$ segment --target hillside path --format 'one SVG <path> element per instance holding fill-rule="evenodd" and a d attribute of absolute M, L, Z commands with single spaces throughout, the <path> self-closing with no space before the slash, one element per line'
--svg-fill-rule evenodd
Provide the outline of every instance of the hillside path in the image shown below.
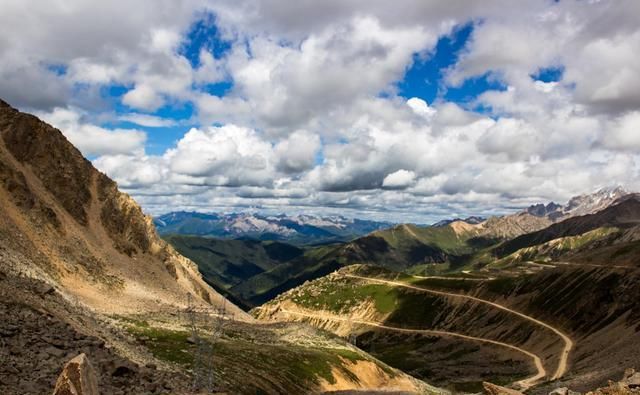
<path fill-rule="evenodd" d="M 570 262 L 558 261 L 552 261 L 554 262 L 549 262 L 553 265 L 576 266 L 581 267 L 581 266 L 597 268 L 612 268 L 619 269 L 634 270 L 638 268 L 632 266 L 616 265 L 603 265 L 587 263 Z"/>
<path fill-rule="evenodd" d="M 418 329 L 413 329 L 389 326 L 377 322 L 352 319 L 326 313 L 321 314 L 290 310 L 282 308 L 279 311 L 286 314 L 302 316 L 303 317 L 334 321 L 340 321 L 369 326 L 398 332 L 423 334 L 428 335 L 447 337 L 454 337 L 472 341 L 487 343 L 511 349 L 529 356 L 533 360 L 536 370 L 536 374 L 525 379 L 515 382 L 523 391 L 534 385 L 537 381 L 546 376 L 546 371 L 543 365 L 540 357 L 524 349 L 505 343 L 493 340 L 465 335 L 453 332 L 436 330 Z"/>
<path fill-rule="evenodd" d="M 413 275 L 411 276 L 415 278 L 426 279 L 434 279 L 449 280 L 472 281 L 488 281 L 493 280 L 496 278 L 494 277 L 483 277 L 485 278 L 477 277 L 464 277 L 442 276 L 437 275 L 429 276 Z"/>
<path fill-rule="evenodd" d="M 439 291 L 412 285 L 402 282 L 368 277 L 349 274 L 345 274 L 345 276 L 371 282 L 374 282 L 402 287 L 441 296 L 456 297 L 471 300 L 491 306 L 518 316 L 550 330 L 557 334 L 561 338 L 564 343 L 563 349 L 559 359 L 558 367 L 551 378 L 553 380 L 560 378 L 566 373 L 568 360 L 571 350 L 573 349 L 574 343 L 568 335 L 556 328 L 542 321 L 504 306 L 497 303 L 493 302 L 469 295 Z"/>

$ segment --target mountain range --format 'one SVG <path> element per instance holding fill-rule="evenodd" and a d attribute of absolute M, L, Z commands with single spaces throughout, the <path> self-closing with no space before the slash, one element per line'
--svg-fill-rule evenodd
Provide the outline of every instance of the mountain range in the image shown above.
<path fill-rule="evenodd" d="M 207 283 L 245 309 L 264 303 L 278 295 L 305 282 L 324 276 L 339 268 L 355 263 L 373 264 L 397 271 L 405 271 L 416 274 L 436 273 L 465 268 L 471 265 L 481 266 L 501 259 L 500 251 L 523 235 L 531 234 L 584 213 L 596 212 L 630 195 L 621 188 L 609 188 L 573 198 L 564 206 L 553 203 L 528 207 L 514 214 L 485 219 L 477 217 L 442 221 L 431 226 L 421 226 L 410 224 L 402 224 L 374 231 L 346 242 L 313 246 L 290 245 L 288 241 L 232 240 L 220 240 L 207 237 L 174 234 L 164 236 L 178 251 L 198 264 Z"/>
<path fill-rule="evenodd" d="M 597 386 L 609 386 L 600 393 L 631 394 L 630 385 L 610 383 L 609 377 L 633 377 L 634 371 L 625 368 L 640 364 L 637 336 L 640 329 L 640 271 L 640 194 L 615 194 L 599 191 L 593 196 L 583 196 L 576 201 L 587 202 L 589 210 L 573 205 L 576 210 L 546 227 L 486 244 L 470 241 L 487 234 L 501 234 L 489 228 L 507 220 L 455 227 L 455 223 L 436 228 L 420 228 L 403 225 L 356 240 L 345 247 L 351 255 L 347 259 L 365 265 L 350 265 L 291 289 L 252 311 L 261 320 L 304 322 L 352 339 L 362 348 L 390 365 L 440 386 L 467 393 L 475 393 L 485 389 L 488 393 L 515 394 L 514 387 L 532 394 L 567 393 L 568 389 L 584 393 Z M 487 390 L 486 381 L 509 385 L 510 389 Z M 502 353 L 496 353 L 496 346 L 504 348 Z M 550 392 L 560 386 L 564 392 Z"/>
<path fill-rule="evenodd" d="M 265 215 L 249 213 L 238 213 L 226 214 L 187 212 L 173 212 L 155 217 L 153 222 L 161 235 L 177 234 L 202 236 L 229 239 L 246 238 L 260 240 L 285 240 L 289 243 L 304 245 L 347 241 L 371 232 L 389 227 L 392 223 L 358 219 L 350 219 L 340 216 L 316 216 L 303 214 L 292 216 L 282 214 L 278 215 Z"/>

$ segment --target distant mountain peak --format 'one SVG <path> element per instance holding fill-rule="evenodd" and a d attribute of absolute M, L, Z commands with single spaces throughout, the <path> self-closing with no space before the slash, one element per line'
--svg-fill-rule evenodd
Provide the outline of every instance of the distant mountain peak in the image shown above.
<path fill-rule="evenodd" d="M 469 216 L 465 218 L 457 218 L 441 220 L 431 225 L 431 226 L 436 227 L 440 227 L 448 225 L 455 222 L 463 222 L 472 225 L 476 225 L 486 221 L 486 218 L 478 216 Z"/>
<path fill-rule="evenodd" d="M 604 209 L 622 197 L 629 194 L 627 190 L 620 186 L 613 186 L 600 189 L 594 193 L 576 196 L 570 199 L 568 203 L 562 208 L 563 217 L 584 215 L 594 213 L 603 209 Z"/>
<path fill-rule="evenodd" d="M 546 205 L 541 203 L 529 206 L 526 210 L 526 212 L 534 216 L 539 217 L 545 217 L 551 214 L 562 210 L 563 206 L 559 205 L 554 202 L 551 202 Z"/>
<path fill-rule="evenodd" d="M 564 206 L 551 202 L 545 205 L 541 203 L 529 206 L 524 212 L 537 217 L 545 217 L 555 222 L 559 220 L 571 217 L 595 213 L 608 207 L 622 197 L 630 194 L 626 189 L 620 186 L 611 186 L 600 189 L 593 193 L 580 195 L 572 197 Z"/>

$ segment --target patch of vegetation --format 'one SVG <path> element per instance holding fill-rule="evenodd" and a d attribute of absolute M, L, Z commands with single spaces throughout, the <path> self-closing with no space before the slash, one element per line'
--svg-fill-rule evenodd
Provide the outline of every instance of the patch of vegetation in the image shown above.
<path fill-rule="evenodd" d="M 365 359 L 359 353 L 345 349 L 333 349 L 296 346 L 291 344 L 282 345 L 278 344 L 258 344 L 242 341 L 224 341 L 216 345 L 214 354 L 216 358 L 243 364 L 259 372 L 269 372 L 276 373 L 291 381 L 301 385 L 307 385 L 311 383 L 319 384 L 320 380 L 323 379 L 330 383 L 336 383 L 332 370 L 337 368 L 356 383 L 359 379 L 345 366 L 345 362 L 356 362 Z"/>
<path fill-rule="evenodd" d="M 430 289 L 438 289 L 463 293 L 472 290 L 477 284 L 473 282 L 469 281 L 453 279 L 428 279 L 412 278 L 408 280 L 414 285 Z"/>
<path fill-rule="evenodd" d="M 446 302 L 440 297 L 416 291 L 407 290 L 406 292 L 400 292 L 396 308 L 387 320 L 388 323 L 411 328 L 427 328 L 434 327 L 438 317 L 446 306 Z"/>
<path fill-rule="evenodd" d="M 189 335 L 186 331 L 177 331 L 160 328 L 145 326 L 134 325 L 128 327 L 128 331 L 132 334 L 147 347 L 156 358 L 165 361 L 189 366 L 193 363 L 194 357 L 194 346 L 186 342 Z"/>
<path fill-rule="evenodd" d="M 397 303 L 398 293 L 396 287 L 380 284 L 362 284 L 357 281 L 344 280 L 338 283 L 334 283 L 330 281 L 324 281 L 319 284 L 317 289 L 310 287 L 303 289 L 302 292 L 296 294 L 291 298 L 294 302 L 306 308 L 327 310 L 337 312 L 343 312 L 368 300 L 374 301 L 375 309 L 384 314 L 392 312 L 395 308 Z"/>
<path fill-rule="evenodd" d="M 494 262 L 492 266 L 498 268 L 505 268 L 521 262 L 532 261 L 546 263 L 555 260 L 560 260 L 569 255 L 587 249 L 595 243 L 600 243 L 604 240 L 611 237 L 617 237 L 620 233 L 620 229 L 613 227 L 597 228 L 579 235 L 561 237 L 539 244 L 522 248 Z"/>
<path fill-rule="evenodd" d="M 278 342 L 272 331 L 267 331 L 226 328 L 223 336 L 213 346 L 214 372 L 216 382 L 226 382 L 233 386 L 235 377 L 241 374 L 247 377 L 263 378 L 273 376 L 279 388 L 288 393 L 300 393 L 325 380 L 330 383 L 336 383 L 333 373 L 336 369 L 355 382 L 359 380 L 350 370 L 348 364 L 367 359 L 364 355 L 346 348 L 329 348 L 298 345 L 286 342 Z M 143 321 L 121 317 L 128 325 L 127 330 L 159 360 L 177 364 L 187 370 L 191 368 L 194 362 L 195 346 L 187 341 L 189 333 L 185 331 L 154 327 Z M 250 389 L 241 393 L 259 393 L 261 384 L 252 382 L 244 385 Z M 270 379 L 270 384 L 275 383 Z"/>
<path fill-rule="evenodd" d="M 507 357 L 499 362 L 493 361 L 487 365 L 491 347 L 483 347 L 472 342 L 465 342 L 451 341 L 437 337 L 411 334 L 410 335 L 376 330 L 365 333 L 359 337 L 361 348 L 388 364 L 418 378 L 429 381 L 441 387 L 457 392 L 477 392 L 482 390 L 482 381 L 490 381 L 500 385 L 504 385 L 528 376 L 528 361 L 522 360 L 512 360 Z M 448 367 L 463 366 L 467 367 L 467 376 L 453 375 Z"/>
<path fill-rule="evenodd" d="M 146 320 L 142 319 L 135 318 L 134 316 L 125 316 L 117 315 L 112 317 L 115 318 L 115 319 L 137 327 L 144 328 L 148 328 L 149 324 Z"/>

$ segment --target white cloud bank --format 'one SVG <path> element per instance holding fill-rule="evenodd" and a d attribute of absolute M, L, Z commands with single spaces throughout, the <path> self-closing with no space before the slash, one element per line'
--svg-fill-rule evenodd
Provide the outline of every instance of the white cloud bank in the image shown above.
<path fill-rule="evenodd" d="M 155 213 L 179 208 L 222 209 L 244 207 L 321 210 L 357 210 L 367 216 L 386 211 L 396 219 L 415 220 L 465 214 L 486 214 L 547 199 L 561 200 L 609 184 L 621 183 L 632 189 L 640 188 L 640 56 L 639 1 L 607 1 L 515 2 L 499 0 L 451 2 L 416 0 L 400 6 L 384 1 L 322 1 L 295 7 L 285 0 L 187 1 L 110 2 L 94 4 L 78 1 L 36 3 L 9 0 L 0 16 L 0 90 L 6 100 L 24 109 L 32 109 L 59 128 L 87 155 L 100 156 L 93 161 Z M 465 23 L 474 23 L 473 32 L 457 63 L 448 68 L 440 85 L 440 94 L 431 104 L 418 97 L 407 100 L 398 96 L 396 85 L 416 56 L 431 57 L 438 37 Z M 132 109 L 118 119 L 144 127 L 177 126 L 177 121 L 147 114 L 163 106 L 188 103 L 195 107 L 198 127 L 188 130 L 160 156 L 144 153 L 145 133 L 134 129 L 111 130 L 91 124 L 111 105 L 100 95 L 101 88 L 113 84 L 126 87 L 119 103 Z M 208 48 L 202 48 L 195 66 L 179 53 L 190 25 L 205 12 L 213 13 L 221 34 L 231 45 L 223 56 L 214 56 Z M 508 88 L 485 92 L 464 106 L 443 100 L 447 88 L 486 75 Z M 548 67 L 563 69 L 561 80 L 553 82 L 534 81 L 531 76 Z M 208 93 L 203 86 L 226 80 L 232 86 L 222 98 Z"/>

